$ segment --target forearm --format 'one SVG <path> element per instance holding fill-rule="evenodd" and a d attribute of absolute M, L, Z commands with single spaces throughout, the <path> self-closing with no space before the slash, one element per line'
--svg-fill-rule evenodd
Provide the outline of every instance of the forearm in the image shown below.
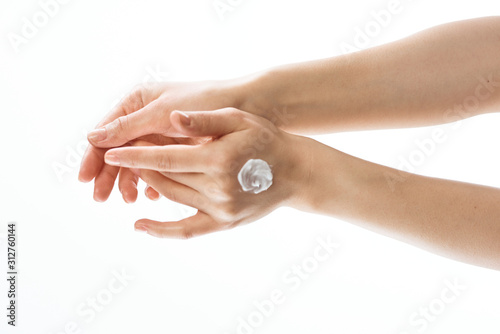
<path fill-rule="evenodd" d="M 298 133 L 314 133 L 382 128 L 409 127 L 444 123 L 475 115 L 500 110 L 500 21 L 500 17 L 490 17 L 451 23 L 432 28 L 395 42 L 351 54 L 320 60 L 277 67 L 239 80 L 244 91 L 238 107 L 279 122 L 283 129 Z M 275 118 L 276 111 L 286 116 Z"/>
<path fill-rule="evenodd" d="M 310 163 L 302 173 L 311 177 L 307 180 L 302 180 L 300 196 L 293 205 L 299 209 L 329 215 L 347 221 L 388 236 L 398 239 L 447 257 L 470 263 L 500 270 L 500 189 L 410 174 L 372 163 L 350 156 L 309 139 L 305 139 L 296 147 L 303 152 L 311 152 L 307 158 Z"/>

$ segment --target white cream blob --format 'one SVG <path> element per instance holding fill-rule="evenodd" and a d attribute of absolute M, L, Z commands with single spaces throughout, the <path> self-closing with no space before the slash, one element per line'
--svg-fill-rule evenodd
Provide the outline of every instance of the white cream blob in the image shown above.
<path fill-rule="evenodd" d="M 267 162 L 263 160 L 259 159 L 249 159 L 243 166 L 238 174 L 238 180 L 243 190 L 247 192 L 252 192 L 257 194 L 268 189 L 272 184 L 273 177 L 271 169 Z"/>

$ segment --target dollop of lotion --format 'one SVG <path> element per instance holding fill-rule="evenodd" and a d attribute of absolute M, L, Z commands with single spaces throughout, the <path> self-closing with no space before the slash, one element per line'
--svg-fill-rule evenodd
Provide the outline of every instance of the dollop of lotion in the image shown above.
<path fill-rule="evenodd" d="M 238 174 L 238 180 L 243 190 L 247 192 L 252 192 L 256 194 L 264 191 L 268 189 L 272 184 L 273 177 L 271 169 L 267 162 L 263 160 L 259 159 L 250 159 L 245 163 L 241 169 Z"/>

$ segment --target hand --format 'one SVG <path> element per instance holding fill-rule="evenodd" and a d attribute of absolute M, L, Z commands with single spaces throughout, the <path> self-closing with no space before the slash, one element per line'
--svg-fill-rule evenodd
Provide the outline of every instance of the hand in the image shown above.
<path fill-rule="evenodd" d="M 194 110 L 215 109 L 234 105 L 238 103 L 240 89 L 237 89 L 237 84 L 233 82 L 201 82 L 197 83 L 166 83 L 146 85 L 136 89 L 122 100 L 97 126 L 97 130 L 90 132 L 88 137 L 90 144 L 83 157 L 79 173 L 79 181 L 88 182 L 95 178 L 94 197 L 96 201 L 105 201 L 111 193 L 115 180 L 119 172 L 119 180 L 118 187 L 125 201 L 130 203 L 135 201 L 137 197 L 137 176 L 126 168 L 120 168 L 104 164 L 104 154 L 108 148 L 126 145 L 133 139 L 142 139 L 159 145 L 172 144 L 197 144 L 207 140 L 203 138 L 172 138 L 178 135 L 169 123 L 169 115 L 173 109 Z M 154 198 L 157 194 L 151 190 L 149 192 Z M 99 136 L 105 136 L 105 140 L 99 140 Z"/>
<path fill-rule="evenodd" d="M 301 160 L 297 153 L 299 137 L 281 131 L 266 119 L 232 108 L 213 111 L 193 112 L 171 112 L 169 125 L 179 135 L 195 138 L 213 138 L 215 140 L 196 145 L 180 145 L 129 147 L 113 148 L 106 153 L 105 160 L 107 164 L 121 167 L 134 168 L 145 182 L 169 199 L 198 209 L 198 214 L 176 222 L 161 222 L 145 219 L 136 222 L 135 227 L 157 237 L 171 237 L 186 238 L 229 228 L 256 220 L 283 205 L 293 205 L 303 187 L 304 175 L 309 175 L 307 160 Z M 256 194 L 243 191 L 237 177 L 239 171 L 248 160 L 257 158 L 264 160 L 271 166 L 273 175 L 273 184 L 265 191 Z"/>

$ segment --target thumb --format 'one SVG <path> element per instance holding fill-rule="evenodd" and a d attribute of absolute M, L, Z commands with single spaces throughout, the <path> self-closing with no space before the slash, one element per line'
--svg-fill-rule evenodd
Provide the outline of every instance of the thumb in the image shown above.
<path fill-rule="evenodd" d="M 178 221 L 168 222 L 163 222 L 146 219 L 142 219 L 137 221 L 134 226 L 136 231 L 146 232 L 150 235 L 161 238 L 166 238 L 189 239 L 193 237 L 199 236 L 225 229 L 226 227 L 216 221 L 204 212 L 199 211 L 194 215 Z"/>
<path fill-rule="evenodd" d="M 175 130 L 185 136 L 192 137 L 201 137 L 208 136 L 219 137 L 224 135 L 242 130 L 245 126 L 246 113 L 240 110 L 233 108 L 226 108 L 212 111 L 203 111 L 189 112 L 173 111 L 170 115 L 170 121 Z"/>
<path fill-rule="evenodd" d="M 87 137 L 90 143 L 97 147 L 105 148 L 122 146 L 128 142 L 143 136 L 156 133 L 165 133 L 171 126 L 168 112 L 162 109 L 159 103 L 152 102 L 143 108 L 128 115 L 122 116 L 103 126 L 90 132 Z"/>

